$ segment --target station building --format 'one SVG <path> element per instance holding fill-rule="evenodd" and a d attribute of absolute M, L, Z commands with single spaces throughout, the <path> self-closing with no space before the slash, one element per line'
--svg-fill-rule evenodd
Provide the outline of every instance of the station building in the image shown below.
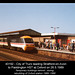
<path fill-rule="evenodd" d="M 26 29 L 22 30 L 14 31 L 8 32 L 0 33 L 0 37 L 12 37 L 10 36 L 14 37 L 13 36 L 19 37 L 23 36 L 27 36 L 27 35 L 32 37 L 34 41 L 36 46 L 38 46 L 38 43 L 39 41 L 44 42 L 47 40 L 54 40 L 54 34 L 55 36 L 55 40 L 61 42 L 61 44 L 67 44 L 67 43 L 75 41 L 75 34 L 65 33 L 41 33 L 31 29 Z"/>
<path fill-rule="evenodd" d="M 41 33 L 41 36 L 39 37 L 34 37 L 32 38 L 36 41 L 34 42 L 42 41 L 40 42 L 45 42 L 46 40 L 50 40 L 50 41 L 55 39 L 55 40 L 59 42 L 57 43 L 60 43 L 62 45 L 66 45 L 71 42 L 75 41 L 75 34 L 65 33 Z M 55 37 L 55 38 L 54 39 L 54 37 Z"/>

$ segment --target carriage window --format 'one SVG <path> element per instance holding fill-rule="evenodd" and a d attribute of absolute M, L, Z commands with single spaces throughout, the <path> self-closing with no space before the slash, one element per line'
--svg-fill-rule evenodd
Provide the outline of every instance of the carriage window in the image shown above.
<path fill-rule="evenodd" d="M 24 43 L 23 40 L 24 39 L 17 38 L 16 39 L 12 39 L 11 42 L 16 43 Z"/>
<path fill-rule="evenodd" d="M 28 43 L 33 43 L 33 39 L 29 38 L 25 38 L 25 42 Z"/>
<path fill-rule="evenodd" d="M 16 39 L 12 39 L 11 41 L 12 43 L 16 43 Z"/>
<path fill-rule="evenodd" d="M 0 42 L 3 42 L 2 38 L 1 40 L 0 38 Z"/>
<path fill-rule="evenodd" d="M 23 39 L 19 38 L 18 40 L 17 38 L 17 42 L 20 43 L 24 43 Z"/>
<path fill-rule="evenodd" d="M 5 39 L 4 42 L 7 42 L 7 39 Z"/>

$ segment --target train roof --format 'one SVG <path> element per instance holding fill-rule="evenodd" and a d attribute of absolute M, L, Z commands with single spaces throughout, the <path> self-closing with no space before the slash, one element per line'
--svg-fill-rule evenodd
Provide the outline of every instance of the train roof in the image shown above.
<path fill-rule="evenodd" d="M 21 36 L 23 37 L 19 37 L 22 38 L 33 38 L 29 36 Z"/>

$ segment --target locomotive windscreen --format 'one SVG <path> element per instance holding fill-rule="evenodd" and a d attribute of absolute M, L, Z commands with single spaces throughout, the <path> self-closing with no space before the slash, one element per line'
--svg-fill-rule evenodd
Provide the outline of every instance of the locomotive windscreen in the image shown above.
<path fill-rule="evenodd" d="M 25 38 L 25 42 L 28 43 L 33 43 L 33 39 L 29 38 Z"/>

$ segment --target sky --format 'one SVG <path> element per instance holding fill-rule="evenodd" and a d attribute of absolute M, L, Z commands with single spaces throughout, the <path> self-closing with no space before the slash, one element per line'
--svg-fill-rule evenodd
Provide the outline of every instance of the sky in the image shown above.
<path fill-rule="evenodd" d="M 58 27 L 60 28 L 56 28 L 56 32 L 61 33 L 75 33 L 75 3 L 0 3 L 0 33 L 14 31 L 26 29 L 32 29 L 38 32 L 43 33 L 49 33 L 54 32 L 54 28 L 50 28 L 53 27 Z"/>

